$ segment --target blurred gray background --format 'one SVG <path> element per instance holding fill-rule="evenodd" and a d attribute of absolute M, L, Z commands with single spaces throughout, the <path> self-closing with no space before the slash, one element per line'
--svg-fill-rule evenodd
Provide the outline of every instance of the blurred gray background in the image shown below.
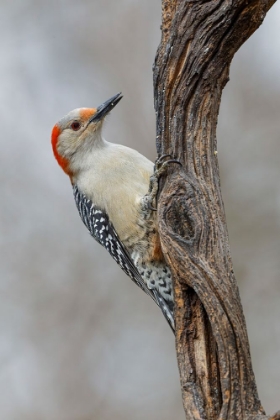
<path fill-rule="evenodd" d="M 160 0 L 84 0 L 78 1 L 2 0 L 0 34 L 1 51 L 0 82 L 1 134 L 1 186 L 0 353 L 0 420 L 137 420 L 184 420 L 173 337 L 159 310 L 150 299 L 127 278 L 104 250 L 92 240 L 80 220 L 75 206 L 69 181 L 52 156 L 50 137 L 52 126 L 62 116 L 75 107 L 94 107 L 121 90 L 125 97 L 111 115 L 105 129 L 105 139 L 132 146 L 154 161 L 155 155 L 155 123 L 152 92 L 152 65 L 160 37 Z M 280 1 L 269 12 L 263 25 L 241 49 L 233 61 L 230 80 L 224 92 L 218 127 L 219 156 L 223 194 L 227 215 L 232 253 L 248 327 L 254 368 L 261 399 L 266 411 L 271 413 L 280 408 L 280 217 Z"/>

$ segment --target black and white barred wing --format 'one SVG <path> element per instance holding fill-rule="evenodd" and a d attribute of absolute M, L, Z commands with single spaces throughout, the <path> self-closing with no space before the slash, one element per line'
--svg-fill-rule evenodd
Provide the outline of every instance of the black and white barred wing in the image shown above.
<path fill-rule="evenodd" d="M 128 276 L 146 293 L 159 305 L 158 299 L 154 294 L 152 290 L 149 290 L 131 259 L 127 251 L 119 239 L 118 235 L 109 219 L 107 214 L 102 210 L 97 207 L 83 194 L 79 190 L 75 185 L 73 189 L 75 201 L 81 218 L 93 238 L 97 240 L 110 254 Z"/>

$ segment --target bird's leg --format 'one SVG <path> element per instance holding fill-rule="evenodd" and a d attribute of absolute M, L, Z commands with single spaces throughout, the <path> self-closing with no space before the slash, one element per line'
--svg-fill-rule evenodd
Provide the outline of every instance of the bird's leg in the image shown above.
<path fill-rule="evenodd" d="M 143 197 L 142 201 L 143 209 L 147 210 L 156 211 L 158 210 L 153 206 L 153 205 L 156 200 L 157 193 L 158 191 L 159 179 L 166 171 L 168 167 L 168 165 L 172 163 L 176 163 L 182 166 L 181 162 L 175 159 L 170 159 L 166 161 L 163 160 L 167 157 L 171 157 L 171 155 L 166 154 L 156 159 L 154 169 L 154 173 L 151 175 L 148 193 Z"/>

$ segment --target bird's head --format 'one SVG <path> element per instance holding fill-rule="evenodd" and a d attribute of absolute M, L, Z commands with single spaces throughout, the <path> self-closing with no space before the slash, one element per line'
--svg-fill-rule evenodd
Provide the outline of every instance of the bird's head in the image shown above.
<path fill-rule="evenodd" d="M 101 128 L 105 117 L 117 104 L 122 98 L 122 94 L 120 92 L 96 108 L 79 108 L 72 111 L 65 116 L 57 123 L 55 125 L 52 131 L 52 146 L 54 155 L 64 172 L 70 176 L 72 172 L 71 166 L 74 164 L 77 153 L 82 150 L 86 150 L 94 145 L 101 137 Z"/>

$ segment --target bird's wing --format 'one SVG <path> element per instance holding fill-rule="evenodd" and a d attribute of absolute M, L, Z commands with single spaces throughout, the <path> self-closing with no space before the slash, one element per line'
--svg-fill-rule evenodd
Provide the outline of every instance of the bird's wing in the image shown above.
<path fill-rule="evenodd" d="M 161 307 L 158 297 L 146 285 L 134 264 L 128 252 L 122 244 L 114 227 L 110 221 L 108 216 L 105 211 L 95 206 L 93 202 L 80 192 L 76 184 L 73 188 L 74 197 L 81 218 L 93 238 L 107 250 L 113 258 L 127 275 L 147 294 Z"/>

